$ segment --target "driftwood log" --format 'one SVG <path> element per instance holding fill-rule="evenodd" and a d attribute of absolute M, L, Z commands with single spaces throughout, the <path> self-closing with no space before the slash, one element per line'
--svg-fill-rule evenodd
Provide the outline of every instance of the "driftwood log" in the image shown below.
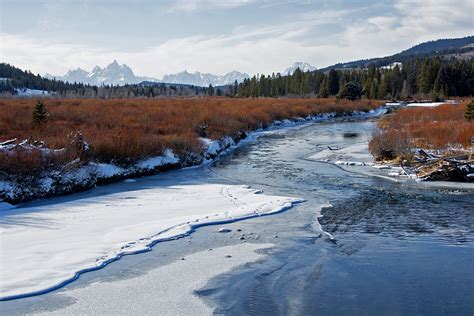
<path fill-rule="evenodd" d="M 416 174 L 419 179 L 426 180 L 459 181 L 467 181 L 469 182 L 474 181 L 474 158 L 467 155 L 448 157 L 437 157 L 420 151 L 420 155 L 425 158 L 424 161 L 420 161 L 414 166 Z"/>

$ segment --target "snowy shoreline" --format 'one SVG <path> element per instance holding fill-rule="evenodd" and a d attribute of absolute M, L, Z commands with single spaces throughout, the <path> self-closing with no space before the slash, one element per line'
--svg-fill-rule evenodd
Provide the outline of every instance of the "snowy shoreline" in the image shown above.
<path fill-rule="evenodd" d="M 127 256 L 101 270 L 81 275 L 80 279 L 59 290 L 40 296 L 0 303 L 7 314 L 50 313 L 58 315 L 70 314 L 113 313 L 167 314 L 172 315 L 189 312 L 188 305 L 177 302 L 188 302 L 202 314 L 222 311 L 229 306 L 221 295 L 225 293 L 230 300 L 244 300 L 248 295 L 250 286 L 245 288 L 235 281 L 251 284 L 253 277 L 262 274 L 250 271 L 273 272 L 274 268 L 280 266 L 278 259 L 297 261 L 308 265 L 308 274 L 301 273 L 290 264 L 270 277 L 266 285 L 279 284 L 274 282 L 275 278 L 285 277 L 294 283 L 278 286 L 267 295 L 283 305 L 295 301 L 292 284 L 298 285 L 305 280 L 312 284 L 321 282 L 317 274 L 313 279 L 314 267 L 319 266 L 318 257 L 325 257 L 324 246 L 335 250 L 335 259 L 340 260 L 342 240 L 338 240 L 336 248 L 327 238 L 321 239 L 318 217 L 320 205 L 332 201 L 337 205 L 347 205 L 351 209 L 352 196 L 357 196 L 357 192 L 366 192 L 363 188 L 372 188 L 372 184 L 382 184 L 391 190 L 412 192 L 409 188 L 375 180 L 369 181 L 364 176 L 348 174 L 328 165 L 303 161 L 301 154 L 306 157 L 327 146 L 343 148 L 361 138 L 342 136 L 348 132 L 369 133 L 373 121 L 352 122 L 345 122 L 333 124 L 307 124 L 304 129 L 296 128 L 287 135 L 286 131 L 276 132 L 279 137 L 263 137 L 258 145 L 240 151 L 231 159 L 223 158 L 223 164 L 215 168 L 194 168 L 138 179 L 134 182 L 123 182 L 97 188 L 90 192 L 78 194 L 71 198 L 79 199 L 87 196 L 108 194 L 118 187 L 128 191 L 163 183 L 163 179 L 190 179 L 194 182 L 247 183 L 262 189 L 268 194 L 296 196 L 308 197 L 308 201 L 291 210 L 272 217 L 268 216 L 221 226 L 206 226 L 182 239 L 160 243 L 150 252 L 135 256 Z M 267 256 L 250 265 L 236 266 L 217 275 L 206 274 L 216 265 L 229 264 L 233 260 L 248 260 L 249 252 L 235 252 L 230 248 L 224 252 L 216 252 L 223 246 L 230 244 L 246 245 L 253 243 L 275 244 L 274 248 L 257 251 Z M 267 162 L 280 166 L 279 153 L 285 156 L 284 162 L 294 161 L 296 163 L 273 174 L 267 167 L 253 168 Z M 192 277 L 206 275 L 207 285 L 191 293 L 194 280 L 181 275 L 193 270 Z M 200 266 L 194 264 L 193 254 L 202 253 L 208 263 Z M 288 171 L 302 168 L 302 176 L 292 180 L 286 176 Z M 194 304 L 196 298 L 213 310 L 204 310 Z M 331 190 L 321 196 L 317 193 L 320 185 Z M 310 182 L 302 184 L 298 179 L 313 175 Z M 314 174 L 326 175 L 326 169 L 335 180 L 319 177 Z M 347 182 L 360 185 L 340 186 L 341 181 Z M 53 200 L 60 203 L 70 197 L 62 197 Z M 48 201 L 39 201 L 31 204 L 53 204 Z M 156 273 L 152 271 L 165 266 L 170 266 Z M 344 288 L 347 283 L 343 278 L 340 284 Z M 445 196 L 453 201 L 460 197 Z M 300 139 L 306 139 L 303 143 L 294 143 Z M 221 227 L 230 233 L 219 232 Z M 331 193 L 332 189 L 337 189 L 339 193 Z M 161 300 L 173 302 L 171 306 Z M 315 139 L 315 135 L 320 135 L 322 139 Z M 354 256 L 342 256 L 350 260 Z M 316 238 L 312 243 L 308 237 Z M 324 270 L 326 276 L 332 272 Z M 307 224 L 314 228 L 309 231 Z M 270 174 L 268 178 L 260 175 Z M 330 263 L 324 261 L 326 268 Z M 312 245 L 307 250 L 305 245 Z M 448 231 L 442 234 L 453 234 Z"/>
<path fill-rule="evenodd" d="M 324 163 L 328 163 L 339 167 L 347 171 L 369 176 L 377 177 L 396 182 L 412 182 L 420 186 L 435 188 L 453 188 L 466 189 L 470 190 L 474 189 L 474 183 L 464 182 L 442 181 L 423 181 L 412 174 L 407 174 L 404 168 L 399 165 L 394 164 L 378 163 L 373 161 L 373 157 L 368 150 L 368 140 L 356 143 L 335 150 L 328 149 L 324 149 L 309 156 L 306 159 Z"/>
<path fill-rule="evenodd" d="M 102 184 L 108 184 L 130 178 L 153 175 L 161 172 L 197 166 L 211 162 L 220 155 L 228 152 L 243 144 L 247 143 L 256 139 L 260 133 L 274 130 L 294 127 L 309 123 L 326 121 L 337 118 L 369 118 L 378 117 L 386 113 L 391 106 L 390 104 L 365 112 L 359 111 L 339 113 L 334 112 L 311 116 L 288 119 L 273 122 L 270 126 L 232 137 L 228 136 L 217 140 L 205 138 L 200 139 L 207 150 L 199 158 L 191 163 L 180 161 L 170 150 L 166 150 L 163 156 L 154 157 L 143 160 L 130 167 L 125 168 L 112 164 L 91 162 L 81 167 L 62 174 L 57 172 L 50 173 L 32 183 L 20 185 L 14 181 L 0 180 L 0 211 L 10 208 L 15 204 L 26 202 L 41 198 L 45 198 L 69 194 L 87 190 Z M 7 147 L 0 146 L 0 150 L 7 150 Z"/>
<path fill-rule="evenodd" d="M 2 246 L 2 253 L 0 277 L 0 301 L 10 300 L 48 293 L 61 287 L 75 280 L 83 273 L 99 269 L 124 256 L 149 251 L 156 243 L 175 239 L 188 235 L 199 227 L 228 223 L 281 212 L 304 200 L 297 198 L 266 195 L 260 191 L 242 185 L 200 184 L 174 185 L 156 187 L 156 188 L 122 192 L 55 204 L 13 209 L 2 212 L 0 227 Z"/>
<path fill-rule="evenodd" d="M 268 215 L 283 211 L 304 200 L 280 196 L 268 196 L 246 186 L 207 184 L 177 186 L 170 183 L 170 186 L 134 191 L 125 192 L 56 204 L 32 207 L 3 208 L 0 226 L 3 252 L 0 301 L 9 300 L 43 294 L 57 289 L 75 280 L 83 273 L 99 269 L 123 256 L 148 251 L 158 242 L 179 238 L 187 235 L 199 227 L 227 223 L 254 217 Z M 303 126 L 308 123 L 328 120 L 335 117 L 346 118 L 364 118 L 375 117 L 383 114 L 388 110 L 382 107 L 367 113 L 363 112 L 347 114 L 343 116 L 332 113 L 314 117 L 276 122 L 270 128 L 254 131 L 237 144 L 229 141 L 208 141 L 206 159 L 201 163 L 209 163 L 220 155 L 242 144 L 253 141 L 260 135 L 266 132 Z M 170 152 L 168 158 L 157 161 L 175 162 Z M 198 197 L 200 203 L 194 203 Z"/>

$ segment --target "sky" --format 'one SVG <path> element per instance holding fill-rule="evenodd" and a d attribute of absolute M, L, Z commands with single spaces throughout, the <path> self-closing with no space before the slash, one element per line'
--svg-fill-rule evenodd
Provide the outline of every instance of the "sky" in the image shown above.
<path fill-rule="evenodd" d="M 114 60 L 130 66 L 137 75 L 160 78 L 164 75 L 185 70 L 207 72 L 221 75 L 234 69 L 251 74 L 280 72 L 297 61 L 307 62 L 319 68 L 339 62 L 390 55 L 425 41 L 474 35 L 474 2 L 470 0 L 385 0 L 373 1 L 355 0 L 351 1 L 333 0 L 182 0 L 0 0 L 0 60 L 35 73 L 61 75 L 68 71 L 79 67 L 89 71 L 96 65 L 103 67 Z"/>

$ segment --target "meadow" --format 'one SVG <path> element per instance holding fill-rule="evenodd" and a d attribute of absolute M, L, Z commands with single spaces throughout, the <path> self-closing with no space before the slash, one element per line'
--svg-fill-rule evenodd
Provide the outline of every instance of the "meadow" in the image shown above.
<path fill-rule="evenodd" d="M 170 149 L 184 162 L 202 153 L 204 147 L 198 137 L 203 136 L 213 139 L 220 139 L 226 136 L 237 137 L 240 131 L 246 132 L 267 126 L 276 120 L 288 119 L 331 112 L 368 111 L 381 105 L 382 101 L 366 100 L 350 101 L 346 100 L 301 98 L 290 99 L 236 98 L 213 97 L 209 98 L 165 99 L 48 99 L 42 100 L 49 114 L 47 122 L 40 124 L 32 124 L 32 112 L 37 100 L 31 99 L 0 99 L 0 142 L 16 138 L 19 141 L 26 139 L 31 143 L 38 141 L 44 142 L 43 147 L 50 149 L 66 149 L 45 156 L 42 151 L 23 151 L 19 149 L 14 153 L 0 150 L 0 171 L 4 174 L 21 174 L 27 176 L 34 176 L 47 169 L 53 169 L 85 154 L 74 143 L 74 135 L 80 132 L 91 147 L 83 161 L 92 160 L 126 166 L 145 158 L 162 155 L 165 149 Z"/>
<path fill-rule="evenodd" d="M 374 131 L 372 140 L 369 144 L 369 148 L 373 155 L 378 159 L 393 159 L 397 158 L 406 159 L 410 159 L 415 148 L 422 148 L 442 152 L 445 154 L 453 153 L 469 148 L 471 139 L 474 135 L 474 120 L 468 120 L 465 115 L 468 104 L 473 100 L 465 100 L 456 105 L 446 104 L 431 108 L 421 107 L 405 108 L 383 118 L 379 121 L 378 128 Z"/>

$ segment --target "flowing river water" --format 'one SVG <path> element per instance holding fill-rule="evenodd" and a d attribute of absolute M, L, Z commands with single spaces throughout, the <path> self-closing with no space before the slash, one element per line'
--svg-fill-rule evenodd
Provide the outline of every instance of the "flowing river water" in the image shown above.
<path fill-rule="evenodd" d="M 211 165 L 139 179 L 138 183 L 143 186 L 159 185 L 163 178 L 172 179 L 192 178 L 196 182 L 247 184 L 271 194 L 300 197 L 307 201 L 279 214 L 226 224 L 233 233 L 216 233 L 216 226 L 202 227 L 187 237 L 157 244 L 151 252 L 125 257 L 100 270 L 84 274 L 79 279 L 59 291 L 66 291 L 101 280 L 114 281 L 133 277 L 175 261 L 182 256 L 211 248 L 243 243 L 272 243 L 274 247 L 262 251 L 267 255 L 256 262 L 250 263 L 214 278 L 194 293 L 218 314 L 237 315 L 472 315 L 474 310 L 474 191 L 471 186 L 431 187 L 411 181 L 394 181 L 345 170 L 333 164 L 311 160 L 310 156 L 330 146 L 341 147 L 366 142 L 374 125 L 372 121 L 318 123 L 295 129 L 264 134 L 255 142 L 241 147 Z M 61 313 L 61 309 L 76 303 L 72 298 L 52 292 L 44 295 L 2 303 L 1 309 L 7 314 L 18 314 L 51 310 Z M 115 184 L 99 188 L 84 195 L 102 194 L 120 184 Z"/>

